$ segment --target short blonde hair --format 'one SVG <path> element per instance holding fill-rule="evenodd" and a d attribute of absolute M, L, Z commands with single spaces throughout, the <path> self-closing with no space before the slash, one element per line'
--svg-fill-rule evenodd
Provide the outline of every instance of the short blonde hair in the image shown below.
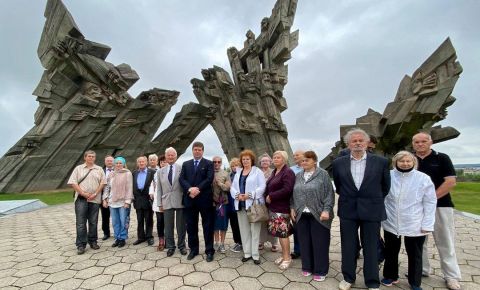
<path fill-rule="evenodd" d="M 231 159 L 229 164 L 230 166 L 230 168 L 237 167 L 241 165 L 240 159 L 236 157 L 235 157 Z"/>
<path fill-rule="evenodd" d="M 412 153 L 408 151 L 402 150 L 403 151 L 399 151 L 392 159 L 392 167 L 395 168 L 398 160 L 399 160 L 407 156 L 411 158 L 413 161 L 413 168 L 416 169 L 417 169 L 418 165 L 418 163 L 417 159 Z"/>
<path fill-rule="evenodd" d="M 275 152 L 274 152 L 272 156 L 274 157 L 276 155 L 280 155 L 282 158 L 285 164 L 289 163 L 288 162 L 288 155 L 286 151 L 283 151 L 279 150 Z"/>

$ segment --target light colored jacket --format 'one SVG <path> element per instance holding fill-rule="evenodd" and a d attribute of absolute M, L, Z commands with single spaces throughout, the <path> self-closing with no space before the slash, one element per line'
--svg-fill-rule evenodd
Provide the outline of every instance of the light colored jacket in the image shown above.
<path fill-rule="evenodd" d="M 436 204 L 437 200 L 434 185 L 429 176 L 414 169 L 406 174 L 394 169 L 391 172 L 391 187 L 389 193 L 385 199 L 385 206 L 387 214 L 387 220 L 382 222 L 382 226 L 386 231 L 399 236 L 407 236 L 412 237 L 426 235 L 426 233 L 422 233 L 421 230 L 432 232 L 434 228 Z"/>
<path fill-rule="evenodd" d="M 183 190 L 179 182 L 180 172 L 181 174 L 182 165 L 175 163 L 174 171 L 174 177 L 172 181 L 172 186 L 168 180 L 168 173 L 170 169 L 170 164 L 156 171 L 156 177 L 157 181 L 156 188 L 156 194 L 157 202 L 159 207 L 161 206 L 165 210 L 175 208 L 182 208 L 184 207 L 182 203 L 183 195 Z"/>
<path fill-rule="evenodd" d="M 245 192 L 249 198 L 245 201 L 246 209 L 249 209 L 253 203 L 255 198 L 259 203 L 263 204 L 265 203 L 264 199 L 263 194 L 265 190 L 266 184 L 265 178 L 263 172 L 257 166 L 253 166 L 246 180 Z M 239 180 L 242 170 L 243 169 L 239 168 L 236 173 L 230 189 L 230 195 L 234 198 L 235 202 L 235 209 L 238 210 L 239 201 L 238 196 L 240 193 Z"/>

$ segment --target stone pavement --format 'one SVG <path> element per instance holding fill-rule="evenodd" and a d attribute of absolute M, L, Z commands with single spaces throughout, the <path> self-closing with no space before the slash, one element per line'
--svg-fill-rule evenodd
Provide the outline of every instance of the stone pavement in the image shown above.
<path fill-rule="evenodd" d="M 295 260 L 290 269 L 282 272 L 272 263 L 280 253 L 271 253 L 268 247 L 262 251 L 261 266 L 254 265 L 251 261 L 244 263 L 240 262 L 241 254 L 229 251 L 225 254 L 216 253 L 214 262 L 207 263 L 201 255 L 190 261 L 178 253 L 171 257 L 166 257 L 166 252 L 157 252 L 155 247 L 148 246 L 144 243 L 136 246 L 130 245 L 136 239 L 136 227 L 135 212 L 131 216 L 130 238 L 125 249 L 111 248 L 112 238 L 105 242 L 99 241 L 100 249 L 95 251 L 88 248 L 84 255 L 77 255 L 74 243 L 75 237 L 75 225 L 73 203 L 63 205 L 50 207 L 32 212 L 17 214 L 0 218 L 0 289 L 137 289 L 280 289 L 337 289 L 338 282 L 343 278 L 340 272 L 340 248 L 338 218 L 334 220 L 330 257 L 331 262 L 328 277 L 325 282 L 315 282 L 309 277 L 303 277 L 300 272 L 300 260 Z M 480 289 L 480 236 L 476 234 L 480 229 L 480 221 L 458 215 L 456 217 L 457 233 L 457 253 L 463 277 L 462 289 Z M 434 275 L 423 280 L 423 289 L 446 289 L 439 267 L 438 253 L 433 249 L 431 265 L 435 268 Z M 401 275 L 400 283 L 390 289 L 409 289 L 407 281 L 403 276 L 406 271 L 406 257 L 402 250 L 400 271 Z M 359 275 L 355 286 L 363 288 L 363 278 Z M 231 234 L 227 234 L 227 244 L 232 243 Z"/>

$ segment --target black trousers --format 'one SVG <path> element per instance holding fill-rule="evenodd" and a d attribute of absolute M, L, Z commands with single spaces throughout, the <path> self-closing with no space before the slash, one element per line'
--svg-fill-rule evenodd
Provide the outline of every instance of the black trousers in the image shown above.
<path fill-rule="evenodd" d="M 136 209 L 137 219 L 137 236 L 138 240 L 140 240 L 144 241 L 148 239 L 153 239 L 153 211 L 150 207 L 149 209 Z"/>
<path fill-rule="evenodd" d="M 365 284 L 368 288 L 379 288 L 380 283 L 379 278 L 379 268 L 377 255 L 377 244 L 380 234 L 380 222 L 343 219 L 341 217 L 340 222 L 341 246 L 342 256 L 342 273 L 345 281 L 354 284 L 356 277 L 357 258 L 356 260 L 358 233 L 359 227 L 363 232 L 361 239 L 363 247 L 364 262 L 363 269 Z"/>
<path fill-rule="evenodd" d="M 87 243 L 87 239 L 89 244 L 96 243 L 98 238 L 97 230 L 99 207 L 100 205 L 95 203 L 89 202 L 84 198 L 80 197 L 76 199 L 74 206 L 75 206 L 76 226 L 76 247 L 85 247 Z M 88 229 L 86 228 L 88 223 Z"/>
<path fill-rule="evenodd" d="M 404 235 L 404 242 L 408 260 L 408 281 L 410 285 L 419 287 L 421 286 L 422 268 L 422 251 L 425 240 L 425 236 L 408 237 Z M 401 245 L 401 237 L 384 230 L 385 248 L 385 261 L 383 273 L 385 279 L 386 278 L 396 280 L 399 278 L 398 271 L 398 257 Z"/>
<path fill-rule="evenodd" d="M 302 260 L 302 270 L 307 271 L 316 275 L 326 276 L 329 268 L 329 260 L 330 230 L 319 223 L 311 213 L 302 213 L 300 220 L 296 223 L 296 227 L 299 243 L 302 250 L 301 258 Z"/>
<path fill-rule="evenodd" d="M 233 238 L 234 242 L 238 244 L 242 245 L 241 237 L 240 232 L 238 221 L 237 214 L 235 210 L 229 210 L 228 213 L 228 217 L 230 221 L 230 225 L 232 230 Z"/>
<path fill-rule="evenodd" d="M 109 207 L 105 208 L 101 205 L 100 204 L 100 208 L 102 220 L 102 230 L 105 236 L 110 236 L 110 209 Z"/>
<path fill-rule="evenodd" d="M 164 213 L 162 212 L 155 212 L 156 214 L 156 218 L 157 220 L 156 225 L 158 236 L 159 238 L 163 238 L 165 237 L 164 230 L 165 225 L 164 224 Z"/>
<path fill-rule="evenodd" d="M 203 207 L 199 207 L 194 205 L 185 209 L 185 214 L 187 227 L 188 241 L 188 245 L 191 251 L 192 252 L 198 254 L 199 252 L 199 240 L 198 233 L 199 213 L 202 219 L 202 224 L 205 246 L 205 254 L 214 254 L 215 252 L 213 245 L 214 243 L 214 227 L 215 207 L 211 206 Z"/>

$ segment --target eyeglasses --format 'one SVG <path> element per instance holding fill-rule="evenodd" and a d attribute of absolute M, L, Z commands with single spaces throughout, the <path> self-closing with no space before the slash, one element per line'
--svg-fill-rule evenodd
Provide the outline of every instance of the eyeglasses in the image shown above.
<path fill-rule="evenodd" d="M 223 162 L 221 161 L 213 161 L 213 163 L 217 163 L 221 164 Z"/>

